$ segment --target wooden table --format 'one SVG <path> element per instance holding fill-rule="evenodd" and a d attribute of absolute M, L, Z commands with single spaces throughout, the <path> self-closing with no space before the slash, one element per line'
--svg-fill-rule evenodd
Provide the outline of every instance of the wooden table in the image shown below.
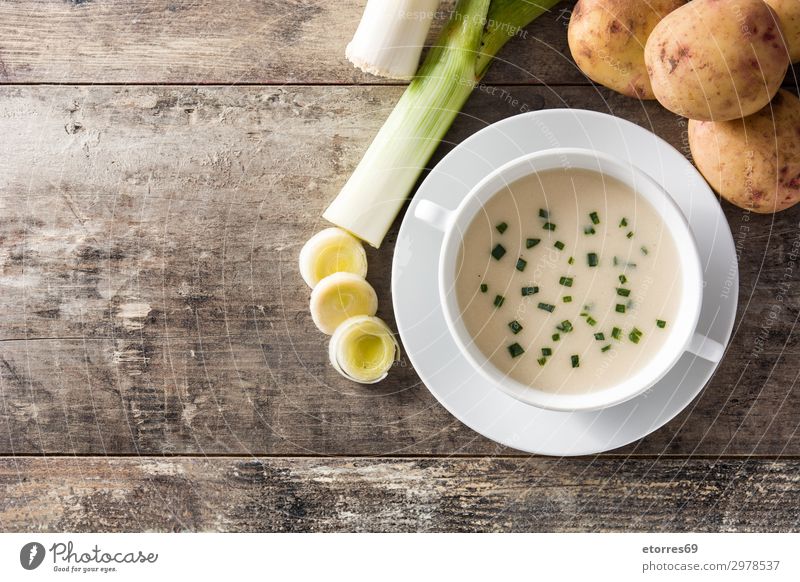
<path fill-rule="evenodd" d="M 309 236 L 324 226 L 319 214 L 343 184 L 404 87 L 357 73 L 344 59 L 344 46 L 354 31 L 364 0 L 266 0 L 247 2 L 160 0 L 1 0 L 0 5 L 0 475 L 0 528 L 6 531 L 230 530 L 234 531 L 421 530 L 800 530 L 799 272 L 800 206 L 776 216 L 755 216 L 723 203 L 740 256 L 740 307 L 734 335 L 723 365 L 699 398 L 673 422 L 641 441 L 607 455 L 567 459 L 539 458 L 498 446 L 463 426 L 438 405 L 409 366 L 375 388 L 345 382 L 327 364 L 326 339 L 315 329 L 307 308 L 308 292 L 296 270 L 298 250 Z M 487 124 L 530 108 L 579 107 L 609 112 L 648 127 L 688 154 L 685 123 L 654 103 L 641 103 L 588 84 L 570 59 L 565 40 L 569 2 L 535 23 L 507 47 L 485 81 L 493 88 L 475 93 L 431 164 L 458 142 Z M 396 225 L 381 251 L 369 251 L 370 278 L 382 298 L 380 315 L 392 322 L 389 277 Z"/>

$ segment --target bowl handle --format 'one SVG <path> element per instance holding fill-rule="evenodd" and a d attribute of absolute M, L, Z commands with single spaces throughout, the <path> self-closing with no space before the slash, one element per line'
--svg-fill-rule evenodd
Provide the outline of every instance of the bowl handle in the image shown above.
<path fill-rule="evenodd" d="M 416 218 L 441 231 L 446 232 L 450 225 L 454 212 L 446 209 L 428 200 L 423 199 L 418 202 L 415 208 L 414 215 Z"/>
<path fill-rule="evenodd" d="M 705 360 L 716 363 L 720 361 L 724 353 L 725 349 L 722 344 L 699 333 L 695 333 L 687 348 L 689 352 Z"/>

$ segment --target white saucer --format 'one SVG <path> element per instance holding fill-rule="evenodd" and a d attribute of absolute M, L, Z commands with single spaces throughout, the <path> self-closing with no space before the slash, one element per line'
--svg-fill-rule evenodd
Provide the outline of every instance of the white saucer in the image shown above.
<path fill-rule="evenodd" d="M 638 166 L 666 188 L 688 218 L 697 241 L 704 270 L 705 290 L 698 331 L 727 346 L 734 323 L 738 293 L 738 269 L 732 233 L 715 195 L 695 168 L 673 147 L 650 132 L 626 120 L 593 111 L 560 109 L 527 113 L 503 120 L 482 130 L 461 143 L 434 168 L 418 190 L 402 223 L 394 254 L 392 280 L 394 312 L 406 354 L 428 389 L 449 412 L 475 431 L 504 445 L 532 453 L 559 456 L 592 454 L 620 447 L 643 437 L 670 421 L 700 393 L 717 366 L 687 352 L 661 381 L 645 393 L 625 403 L 601 411 L 587 412 L 560 412 L 544 410 L 525 404 L 488 385 L 481 375 L 470 367 L 450 336 L 442 314 L 437 288 L 437 272 L 442 234 L 414 217 L 416 202 L 425 198 L 452 210 L 480 179 L 502 164 L 529 152 L 556 147 L 590 148 L 613 155 Z"/>

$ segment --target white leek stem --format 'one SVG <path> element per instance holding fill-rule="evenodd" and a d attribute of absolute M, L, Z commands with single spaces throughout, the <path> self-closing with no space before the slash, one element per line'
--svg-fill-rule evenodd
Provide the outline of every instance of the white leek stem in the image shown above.
<path fill-rule="evenodd" d="M 423 47 L 436 10 L 440 0 L 368 0 L 367 4 L 354 37 L 346 49 L 346 58 L 363 71 L 378 76 L 400 79 L 411 79 L 416 72 Z"/>

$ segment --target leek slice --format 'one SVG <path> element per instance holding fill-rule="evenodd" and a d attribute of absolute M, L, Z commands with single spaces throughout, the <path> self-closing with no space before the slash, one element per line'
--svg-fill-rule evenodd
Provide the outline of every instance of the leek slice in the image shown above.
<path fill-rule="evenodd" d="M 399 357 L 399 345 L 387 324 L 377 317 L 367 316 L 357 316 L 346 320 L 335 331 L 329 345 L 329 356 L 332 366 L 341 374 L 351 380 L 366 384 L 377 383 L 385 378 L 393 364 Z"/>
<path fill-rule="evenodd" d="M 311 293 L 310 308 L 312 318 L 317 327 L 325 334 L 331 335 L 342 322 L 354 316 L 363 315 L 373 316 L 376 312 L 378 305 L 377 296 L 372 286 L 362 277 L 351 273 L 338 272 L 324 278 L 318 282 Z"/>
<path fill-rule="evenodd" d="M 504 44 L 531 21 L 556 4 L 556 0 L 458 0 L 451 17 L 414 78 L 369 147 L 355 171 L 323 215 L 325 219 L 341 227 L 375 247 L 379 246 L 425 166 L 474 88 L 479 83 L 491 60 Z"/>
<path fill-rule="evenodd" d="M 299 258 L 300 273 L 306 283 L 313 289 L 320 280 L 336 272 L 349 272 L 365 278 L 367 274 L 367 260 L 366 253 L 360 241 L 355 237 L 339 228 L 331 227 L 319 232 L 306 242 L 300 253 Z"/>

